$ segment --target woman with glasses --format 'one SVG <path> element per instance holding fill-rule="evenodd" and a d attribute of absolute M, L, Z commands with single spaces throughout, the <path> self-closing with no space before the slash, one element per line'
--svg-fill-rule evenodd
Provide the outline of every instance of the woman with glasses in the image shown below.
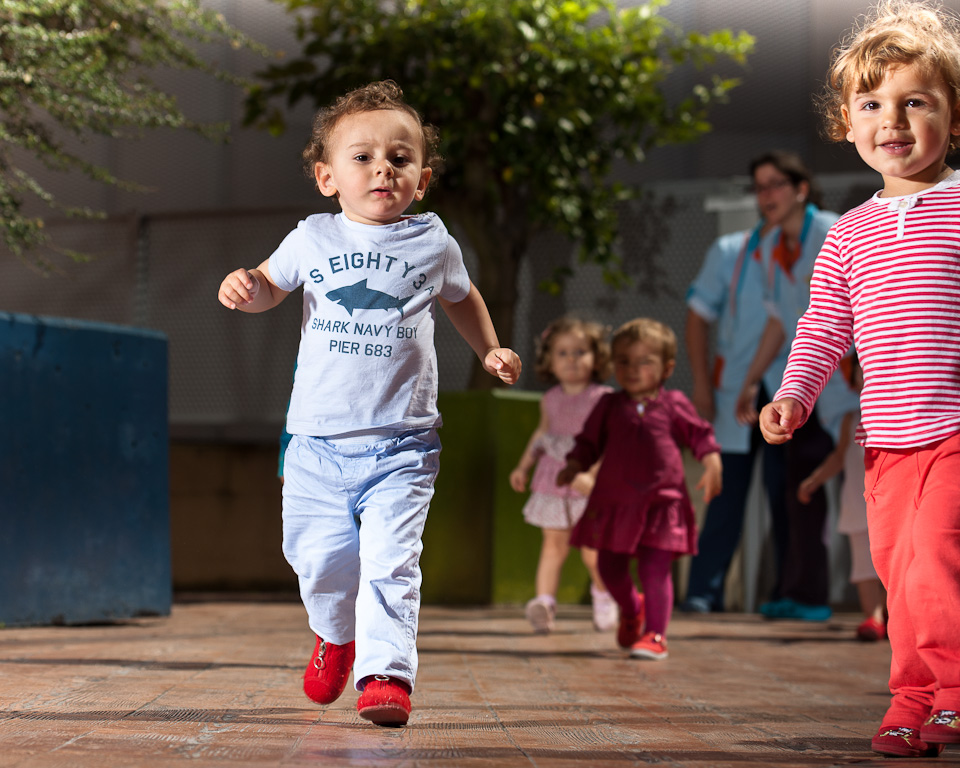
<path fill-rule="evenodd" d="M 722 450 L 723 491 L 709 506 L 699 539 L 699 553 L 692 561 L 686 597 L 680 609 L 691 612 L 723 611 L 725 601 L 724 588 L 727 572 L 741 538 L 746 501 L 753 474 L 757 450 L 762 451 L 763 485 L 768 499 L 778 569 L 786 551 L 787 537 L 784 471 L 784 447 L 765 444 L 757 427 L 737 422 L 736 405 L 748 369 L 755 356 L 768 317 L 763 301 L 766 277 L 763 265 L 763 253 L 779 222 L 792 213 L 785 192 L 793 184 L 790 176 L 768 163 L 751 164 L 752 187 L 761 216 L 754 228 L 721 236 L 710 246 L 700 271 L 688 290 L 685 344 L 694 380 L 692 400 L 701 416 L 711 421 Z M 788 351 L 784 348 L 770 368 L 758 378 L 756 396 L 762 406 L 778 387 Z M 715 328 L 715 349 L 710 348 L 711 325 Z"/>
<path fill-rule="evenodd" d="M 761 381 L 773 372 L 777 381 L 782 378 L 786 356 L 795 335 L 797 323 L 809 304 L 809 286 L 814 264 L 830 226 L 839 218 L 837 214 L 819 209 L 819 194 L 809 173 L 795 155 L 773 151 L 757 159 L 750 165 L 759 208 L 766 221 L 775 227 L 761 252 L 764 274 L 764 301 L 768 317 L 760 342 L 745 377 L 735 411 L 740 422 L 751 427 L 758 423 L 757 392 Z M 782 561 L 778 597 L 759 606 L 764 617 L 824 621 L 832 615 L 829 605 L 829 564 L 826 527 L 828 508 L 826 493 L 822 487 L 802 502 L 798 494 L 800 485 L 833 450 L 844 414 L 857 408 L 858 398 L 839 369 L 826 387 L 811 417 L 786 446 L 786 486 L 787 548 Z"/>

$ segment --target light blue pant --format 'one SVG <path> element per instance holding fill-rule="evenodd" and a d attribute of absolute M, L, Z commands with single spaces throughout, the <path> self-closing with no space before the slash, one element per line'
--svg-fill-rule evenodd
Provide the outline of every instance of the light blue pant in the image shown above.
<path fill-rule="evenodd" d="M 283 553 L 299 578 L 300 591 L 311 629 L 325 640 L 338 645 L 356 639 L 355 683 L 367 676 L 381 674 L 399 678 L 414 686 L 418 662 L 416 643 L 420 602 L 422 534 L 439 466 L 440 443 L 435 429 L 418 431 L 363 444 L 294 435 L 285 454 L 283 496 Z"/>

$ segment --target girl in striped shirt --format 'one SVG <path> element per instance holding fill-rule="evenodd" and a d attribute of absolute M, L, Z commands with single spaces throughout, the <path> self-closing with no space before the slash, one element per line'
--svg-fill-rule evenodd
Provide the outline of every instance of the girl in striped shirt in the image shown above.
<path fill-rule="evenodd" d="M 853 143 L 862 159 L 883 177 L 883 190 L 844 216 L 829 230 L 811 279 L 809 307 L 800 321 L 780 390 L 761 414 L 760 427 L 769 443 L 784 443 L 804 423 L 826 382 L 853 340 L 863 368 L 862 421 L 856 438 L 865 448 L 865 493 L 872 558 L 888 594 L 892 701 L 871 744 L 875 752 L 904 756 L 936 756 L 945 744 L 960 743 L 960 176 L 944 163 L 949 150 L 960 143 L 960 26 L 953 17 L 918 0 L 885 0 L 834 56 L 823 105 L 830 137 Z"/>

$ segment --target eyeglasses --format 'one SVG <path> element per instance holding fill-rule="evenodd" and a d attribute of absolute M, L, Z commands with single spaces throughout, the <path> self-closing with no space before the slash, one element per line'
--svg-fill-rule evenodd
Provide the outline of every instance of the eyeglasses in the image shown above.
<path fill-rule="evenodd" d="M 793 182 L 789 179 L 780 179 L 782 180 L 773 181 L 767 184 L 754 184 L 747 187 L 747 191 L 753 194 L 758 195 L 762 193 L 779 190 L 789 186 L 793 186 Z"/>

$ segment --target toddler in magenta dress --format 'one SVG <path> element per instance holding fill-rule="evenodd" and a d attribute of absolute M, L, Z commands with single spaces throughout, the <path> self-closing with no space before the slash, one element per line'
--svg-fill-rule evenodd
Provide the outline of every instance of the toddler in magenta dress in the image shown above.
<path fill-rule="evenodd" d="M 568 316 L 552 322 L 542 333 L 537 348 L 536 371 L 541 378 L 556 383 L 541 399 L 540 420 L 510 478 L 511 487 L 519 493 L 525 491 L 530 471 L 536 466 L 531 485 L 531 494 L 523 510 L 525 521 L 541 528 L 543 535 L 536 576 L 536 596 L 527 603 L 526 614 L 535 632 L 546 633 L 553 629 L 557 594 L 563 565 L 569 553 L 571 529 L 581 517 L 594 481 L 595 466 L 578 474 L 566 488 L 556 485 L 556 477 L 587 417 L 601 396 L 613 390 L 601 384 L 610 374 L 610 350 L 604 327 L 599 324 Z M 594 626 L 599 631 L 613 630 L 618 620 L 617 606 L 604 586 L 597 568 L 596 549 L 582 547 L 581 557 L 590 574 Z"/>
<path fill-rule="evenodd" d="M 673 603 L 672 560 L 678 556 L 696 553 L 697 534 L 694 512 L 686 487 L 682 449 L 688 446 L 705 469 L 696 487 L 703 490 L 705 504 L 721 491 L 722 464 L 711 424 L 699 417 L 692 403 L 679 391 L 662 388 L 674 369 L 677 344 L 673 330 L 656 321 L 643 318 L 624 323 L 613 335 L 612 347 L 615 377 L 622 390 L 602 396 L 588 418 L 555 482 L 561 486 L 570 483 L 582 470 L 604 457 L 583 515 L 571 534 L 571 545 L 598 549 L 598 572 L 621 610 L 617 642 L 635 658 L 659 660 L 667 657 L 666 631 Z M 641 596 L 635 587 L 629 569 L 631 559 L 637 558 L 637 572 L 645 594 Z"/>

